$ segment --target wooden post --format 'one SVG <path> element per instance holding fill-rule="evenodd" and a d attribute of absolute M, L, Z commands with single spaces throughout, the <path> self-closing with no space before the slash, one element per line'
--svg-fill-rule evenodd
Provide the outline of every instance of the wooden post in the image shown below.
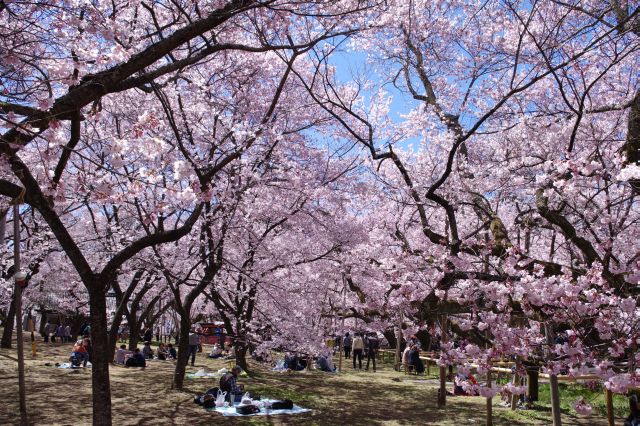
<path fill-rule="evenodd" d="M 16 315 L 17 348 L 18 368 L 19 402 L 19 407 L 21 420 L 21 424 L 27 424 L 26 393 L 24 363 L 24 348 L 23 329 L 22 324 L 23 320 L 22 315 L 22 283 L 14 279 Z M 16 199 L 13 206 L 14 236 L 14 275 L 16 275 L 21 271 L 20 244 L 20 224 L 19 203 Z"/>
<path fill-rule="evenodd" d="M 438 395 L 438 407 L 442 408 L 446 406 L 446 366 L 441 366 L 439 370 L 440 378 L 440 385 Z M 447 342 L 447 338 L 446 329 L 447 324 L 446 323 L 447 319 L 446 315 L 442 315 L 441 320 L 441 343 L 444 344 Z"/>
<path fill-rule="evenodd" d="M 527 366 L 527 394 L 529 401 L 538 401 L 539 397 L 539 366 Z"/>
<path fill-rule="evenodd" d="M 486 426 L 491 426 L 493 425 L 492 414 L 492 405 L 493 405 L 491 397 L 487 397 L 489 398 L 486 398 L 486 407 L 487 413 L 486 422 Z M 489 369 L 487 373 L 487 387 L 491 389 L 491 369 Z"/>
<path fill-rule="evenodd" d="M 512 382 L 514 386 L 518 385 L 519 378 L 517 372 L 518 374 L 518 370 L 519 364 L 517 358 L 516 361 Z M 518 396 L 517 394 L 513 394 L 512 396 L 511 394 L 511 411 L 515 411 L 517 407 Z"/>
<path fill-rule="evenodd" d="M 605 398 L 606 402 L 607 412 L 608 425 L 611 426 L 615 426 L 614 421 L 613 397 L 613 394 L 609 389 L 605 388 Z"/>
<path fill-rule="evenodd" d="M 553 422 L 553 426 L 561 426 L 560 397 L 559 392 L 558 379 L 556 374 L 550 374 L 549 376 L 551 396 L 552 414 Z M 551 360 L 551 355 L 552 353 L 551 348 L 554 344 L 554 340 L 552 334 L 552 327 L 547 323 L 545 326 L 545 331 L 548 347 L 548 359 Z"/>
<path fill-rule="evenodd" d="M 401 346 L 402 330 L 403 313 L 401 309 L 397 329 L 396 337 L 395 360 L 395 369 L 400 372 L 400 366 L 402 362 Z"/>

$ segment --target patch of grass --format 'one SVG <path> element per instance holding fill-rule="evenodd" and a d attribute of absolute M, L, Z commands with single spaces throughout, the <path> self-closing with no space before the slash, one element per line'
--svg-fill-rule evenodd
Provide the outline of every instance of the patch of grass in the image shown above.
<path fill-rule="evenodd" d="M 599 385 L 591 388 L 584 384 L 568 384 L 563 383 L 559 384 L 561 399 L 561 409 L 576 413 L 572 406 L 579 398 L 583 397 L 593 408 L 593 412 L 605 417 L 607 413 L 606 401 L 603 388 Z M 613 396 L 614 416 L 619 417 L 627 417 L 629 409 L 629 404 L 627 399 L 624 395 L 614 394 Z M 550 407 L 551 405 L 550 385 L 541 383 L 539 393 L 540 400 L 538 404 Z"/>
<path fill-rule="evenodd" d="M 287 399 L 293 400 L 297 403 L 304 404 L 312 403 L 319 398 L 318 396 L 310 392 L 301 391 L 283 387 L 281 386 L 272 386 L 264 384 L 255 383 L 251 385 L 250 393 L 256 394 L 263 398 L 274 399 L 278 399 L 282 400 Z"/>

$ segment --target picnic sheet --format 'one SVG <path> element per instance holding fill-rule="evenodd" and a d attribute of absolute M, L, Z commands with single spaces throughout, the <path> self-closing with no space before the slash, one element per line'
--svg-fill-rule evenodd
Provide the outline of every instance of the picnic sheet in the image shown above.
<path fill-rule="evenodd" d="M 194 373 L 185 374 L 188 379 L 195 379 L 214 378 L 220 378 L 226 373 L 212 372 L 206 372 L 204 373 L 198 372 Z"/>
<path fill-rule="evenodd" d="M 67 362 L 68 363 L 63 363 L 58 366 L 57 368 L 64 369 L 77 369 L 82 368 L 82 366 L 74 367 L 71 363 Z M 89 362 L 87 362 L 87 368 L 91 368 L 91 363 Z"/>
<path fill-rule="evenodd" d="M 313 411 L 310 409 L 303 408 L 294 404 L 293 408 L 291 409 L 274 410 L 264 407 L 260 408 L 260 412 L 253 414 L 246 415 L 238 414 L 236 410 L 235 406 L 225 407 L 221 407 L 213 408 L 206 411 L 214 411 L 219 413 L 225 416 L 260 416 L 283 415 L 299 414 L 309 412 Z M 277 400 L 264 399 L 256 402 L 273 402 Z"/>
<path fill-rule="evenodd" d="M 220 378 L 230 370 L 223 368 L 215 372 L 207 371 L 203 369 L 200 370 L 195 373 L 189 373 L 185 375 L 189 379 L 215 378 Z M 242 369 L 239 375 L 242 377 L 247 377 L 247 373 L 244 371 Z"/>

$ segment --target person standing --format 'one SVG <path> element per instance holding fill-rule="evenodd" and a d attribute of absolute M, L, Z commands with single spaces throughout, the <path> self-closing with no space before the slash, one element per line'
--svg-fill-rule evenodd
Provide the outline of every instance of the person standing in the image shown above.
<path fill-rule="evenodd" d="M 377 352 L 379 348 L 379 340 L 376 335 L 376 333 L 371 333 L 367 341 L 368 350 L 367 353 L 367 361 L 366 365 L 365 370 L 368 371 L 370 362 L 372 359 L 373 363 L 373 372 L 376 372 L 376 358 Z"/>
<path fill-rule="evenodd" d="M 356 334 L 353 340 L 352 346 L 353 350 L 353 369 L 356 369 L 356 360 L 358 360 L 359 366 L 359 370 L 363 369 L 362 368 L 362 361 L 364 346 L 364 342 L 362 338 L 359 334 Z"/>
<path fill-rule="evenodd" d="M 191 365 L 194 366 L 195 360 L 196 355 L 198 351 L 200 340 L 198 333 L 195 331 L 195 327 L 191 327 L 191 330 L 189 334 L 189 354 L 191 357 Z M 188 356 L 187 361 L 188 363 Z"/>
<path fill-rule="evenodd" d="M 64 337 L 64 326 L 61 322 L 61 324 L 57 326 L 55 333 L 56 335 L 59 339 L 61 343 L 63 343 L 65 342 Z"/>
<path fill-rule="evenodd" d="M 65 342 L 71 343 L 70 342 L 72 341 L 71 336 L 71 326 L 68 324 L 67 324 L 64 329 L 64 336 Z"/>
<path fill-rule="evenodd" d="M 150 327 L 146 327 L 143 337 L 143 341 L 146 342 L 151 342 L 153 339 L 153 333 L 151 328 Z"/>
<path fill-rule="evenodd" d="M 344 355 L 346 359 L 350 358 L 350 356 L 352 348 L 352 344 L 353 340 L 349 332 L 346 332 L 345 335 L 343 342 L 344 351 Z"/>
<path fill-rule="evenodd" d="M 52 325 L 48 319 L 44 327 L 43 334 L 44 341 L 45 343 L 49 343 L 49 341 Z"/>

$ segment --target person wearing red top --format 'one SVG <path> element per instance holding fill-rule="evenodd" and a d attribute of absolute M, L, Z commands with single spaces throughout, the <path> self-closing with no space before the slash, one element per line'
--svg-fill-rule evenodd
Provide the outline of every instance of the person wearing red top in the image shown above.
<path fill-rule="evenodd" d="M 87 363 L 89 359 L 89 355 L 88 350 L 89 343 L 88 339 L 84 339 L 86 340 L 81 340 L 77 341 L 73 348 L 71 357 L 79 359 L 83 363 L 83 367 L 86 368 Z"/>

